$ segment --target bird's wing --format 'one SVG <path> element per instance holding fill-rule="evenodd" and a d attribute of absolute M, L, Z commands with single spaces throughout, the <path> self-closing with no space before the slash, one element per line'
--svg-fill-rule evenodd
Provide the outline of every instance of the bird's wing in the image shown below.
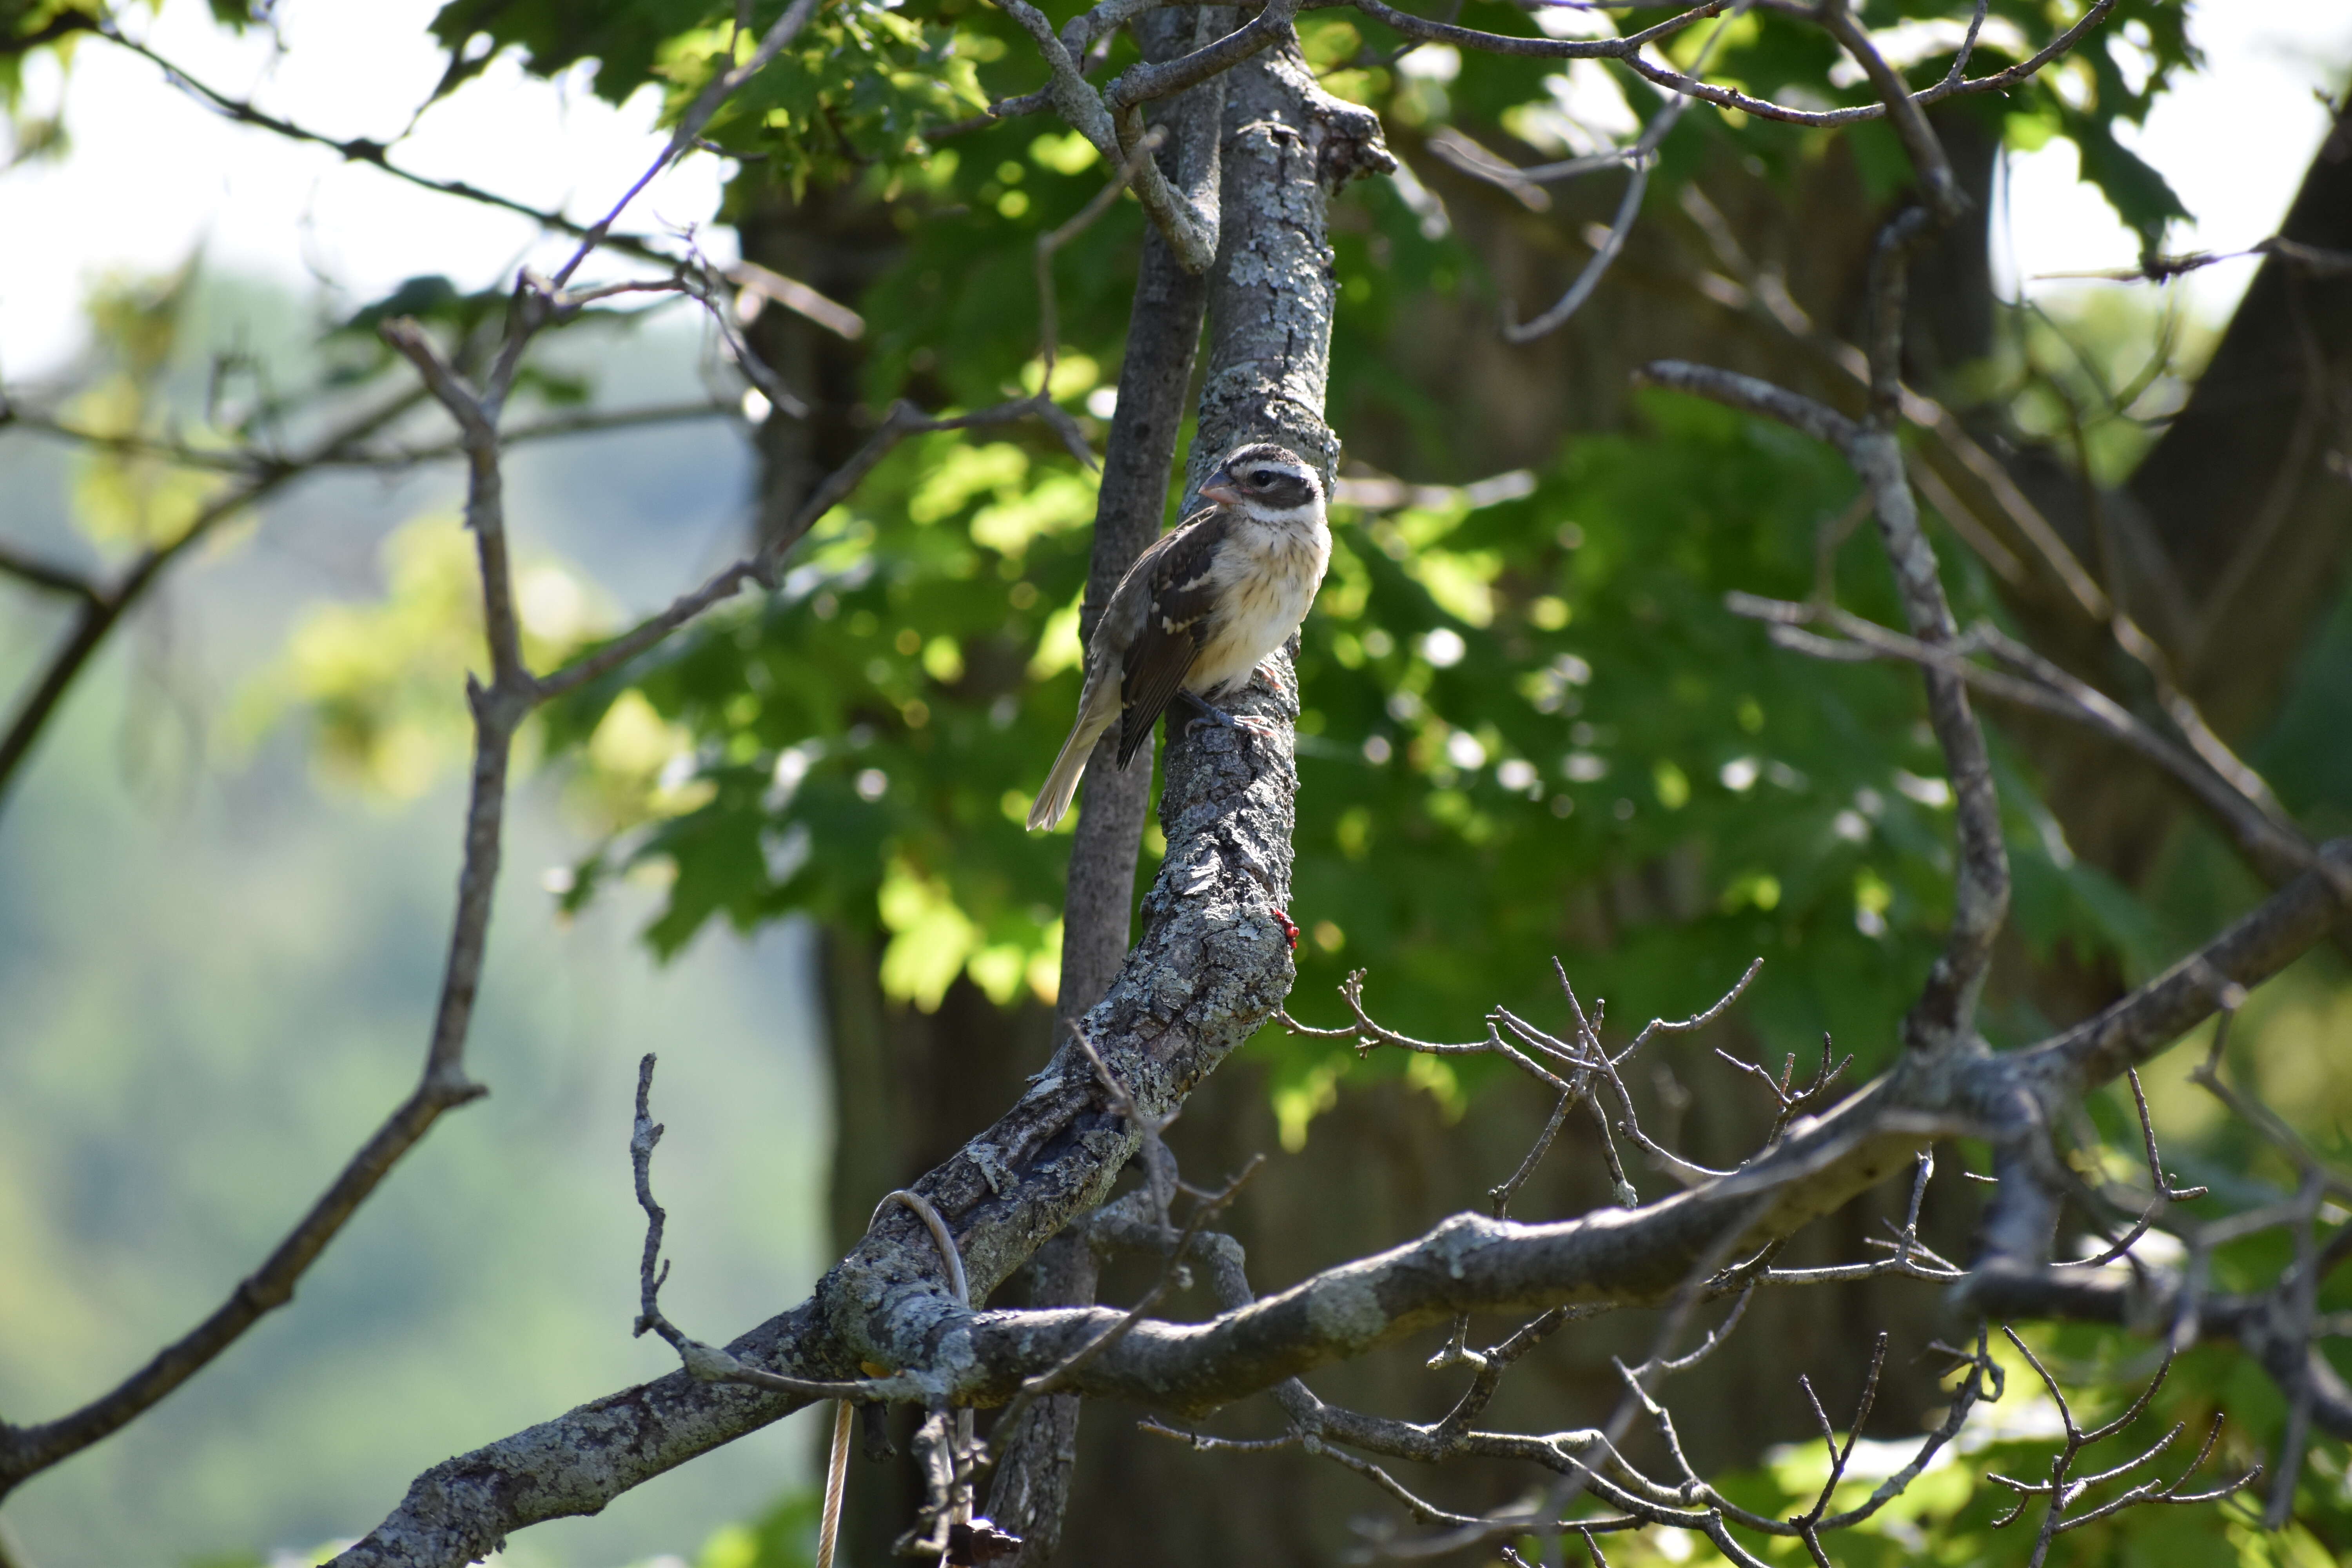
<path fill-rule="evenodd" d="M 1156 543 L 1129 575 L 1150 588 L 1142 621 L 1123 661 L 1123 714 L 1118 762 L 1123 769 L 1135 752 L 1147 742 L 1154 725 L 1192 668 L 1203 639 L 1213 604 L 1209 569 L 1231 526 L 1223 510 L 1213 507 L 1194 515 Z"/>
<path fill-rule="evenodd" d="M 1194 527 L 1214 510 L 1213 506 L 1198 510 L 1153 541 L 1129 567 L 1112 594 L 1089 644 L 1089 666 L 1099 660 L 1124 667 L 1126 657 L 1140 635 L 1150 611 L 1156 571 L 1166 553 L 1187 539 Z"/>

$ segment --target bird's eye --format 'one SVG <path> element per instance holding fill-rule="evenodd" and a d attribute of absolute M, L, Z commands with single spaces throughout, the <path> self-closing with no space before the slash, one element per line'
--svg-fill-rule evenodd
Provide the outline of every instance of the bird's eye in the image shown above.
<path fill-rule="evenodd" d="M 1269 487 L 1275 482 L 1277 477 L 1276 471 L 1267 468 L 1262 468 L 1253 472 L 1250 477 L 1252 484 L 1262 489 Z"/>

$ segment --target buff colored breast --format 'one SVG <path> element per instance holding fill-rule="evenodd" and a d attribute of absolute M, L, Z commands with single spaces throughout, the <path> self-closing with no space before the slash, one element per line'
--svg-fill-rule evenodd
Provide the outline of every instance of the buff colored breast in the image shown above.
<path fill-rule="evenodd" d="M 1318 517 L 1310 522 L 1248 523 L 1239 529 L 1212 571 L 1221 608 L 1183 684 L 1202 695 L 1244 684 L 1258 665 L 1280 647 L 1302 623 L 1328 567 L 1330 546 L 1328 530 Z"/>

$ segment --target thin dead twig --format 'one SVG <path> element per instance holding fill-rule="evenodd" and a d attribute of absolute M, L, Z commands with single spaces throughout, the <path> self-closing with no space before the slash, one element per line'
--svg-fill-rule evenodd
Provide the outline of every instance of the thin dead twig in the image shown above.
<path fill-rule="evenodd" d="M 2273 884 L 2315 865 L 2315 848 L 2292 823 L 2264 808 L 2267 789 L 2258 798 L 2199 754 L 2166 738 L 2113 700 L 1986 623 L 1944 643 L 1930 644 L 1890 630 L 1834 605 L 1773 600 L 1736 593 L 1726 598 L 1731 613 L 1769 624 L 1776 645 L 1811 657 L 1834 659 L 1896 658 L 1950 672 L 1989 697 L 2033 709 L 2093 729 L 2151 762 L 2186 789 Z M 1794 628 L 1825 625 L 1843 637 L 1843 642 L 1797 632 Z M 1988 653 L 2009 668 L 2005 673 L 1974 663 L 1972 654 Z"/>
<path fill-rule="evenodd" d="M 2081 1427 L 2058 1380 L 2012 1328 L 2001 1331 L 2043 1384 L 2060 1412 L 2065 1438 L 2052 1462 L 2047 1481 L 2022 1481 L 1988 1471 L 1987 1481 L 2011 1489 L 2017 1500 L 2010 1511 L 1991 1521 L 1996 1530 L 2015 1522 L 2033 1497 L 2049 1499 L 2028 1568 L 2042 1568 L 2056 1535 L 2138 1504 L 2188 1504 L 2217 1500 L 2249 1487 L 2263 1472 L 2259 1465 L 2217 1489 L 2203 1493 L 2187 1494 L 2179 1489 L 2209 1457 L 2221 1431 L 2218 1415 L 2194 1462 L 2170 1483 L 2145 1481 L 2104 1504 L 2070 1518 L 2065 1511 L 2090 1489 L 2153 1464 L 2182 1433 L 2179 1424 L 2135 1457 L 2099 1473 L 2077 1478 L 2070 1473 L 2083 1449 L 2118 1434 L 2142 1413 L 2168 1376 L 2173 1360 L 2168 1353 L 2151 1380 L 2120 1415 L 2097 1427 Z"/>
<path fill-rule="evenodd" d="M 673 1347 L 687 1371 L 698 1381 L 732 1383 L 808 1398 L 834 1398 L 848 1403 L 908 1397 L 909 1385 L 889 1379 L 863 1382 L 812 1380 L 782 1375 L 742 1363 L 729 1351 L 691 1339 L 661 1311 L 657 1297 L 670 1272 L 669 1262 L 660 1257 L 667 1212 L 653 1196 L 650 1173 L 652 1154 L 667 1129 L 652 1120 L 649 1097 L 657 1057 L 649 1051 L 640 1060 L 632 1134 L 629 1144 L 636 1200 L 647 1217 L 647 1227 L 640 1262 L 640 1309 L 632 1331 L 635 1337 L 652 1331 Z"/>
<path fill-rule="evenodd" d="M 1622 159 L 1633 170 L 1607 235 L 1565 293 L 1549 309 L 1525 324 L 1516 321 L 1516 306 L 1507 305 L 1501 335 L 1512 344 L 1525 344 L 1562 327 L 1590 298 L 1622 251 L 1639 213 L 1659 146 L 1694 100 L 1678 94 L 1654 112 L 1640 136 Z M 1693 77 L 1703 76 L 1736 21 L 1746 13 L 1753 0 L 1733 0 L 1730 16 L 1710 33 L 1693 68 Z M 1620 57 L 1632 63 L 1640 59 L 1639 46 Z"/>
<path fill-rule="evenodd" d="M 795 38 L 817 12 L 823 0 L 794 0 L 761 38 L 750 58 L 708 81 L 680 117 L 665 149 L 605 216 L 586 228 L 572 258 L 553 276 L 554 286 L 560 289 L 602 242 L 627 206 L 663 169 L 691 146 L 727 100 L 772 61 Z"/>

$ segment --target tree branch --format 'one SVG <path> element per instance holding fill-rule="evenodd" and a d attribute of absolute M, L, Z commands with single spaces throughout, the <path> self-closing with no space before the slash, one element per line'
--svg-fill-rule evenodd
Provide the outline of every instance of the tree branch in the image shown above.
<path fill-rule="evenodd" d="M 2200 755 L 2163 736 L 2105 694 L 1985 623 L 1952 642 L 1936 646 L 1901 636 L 1833 605 L 1798 604 L 1733 593 L 1727 603 L 1734 614 L 1769 622 L 1777 646 L 1829 659 L 1895 658 L 1947 668 L 1989 697 L 2021 705 L 2095 729 L 2154 763 L 2184 787 L 2270 884 L 2280 885 L 2314 864 L 2315 848 L 2294 826 L 2272 816 L 2258 800 Z M 2005 673 L 1970 662 L 1970 653 L 1985 650 L 2020 674 Z M 1840 641 L 1783 629 L 1825 624 L 1851 640 Z"/>
<path fill-rule="evenodd" d="M 1206 310 L 1207 280 L 1185 269 L 1160 229 L 1147 227 L 1105 457 L 1079 634 L 1083 647 L 1128 569 L 1160 531 L 1175 451 Z M 1149 771 L 1116 767 L 1117 737 L 1107 733 L 1087 763 L 1067 875 L 1056 1024 L 1064 1034 L 1104 995 L 1128 951 L 1136 866 L 1151 788 Z M 1224 80 L 1221 76 L 1164 104 L 1159 124 L 1174 134 L 1159 156 L 1188 201 L 1198 205 L 1218 199 Z M 1144 17 L 1138 28 L 1147 60 L 1173 56 L 1181 47 L 1182 11 L 1160 7 Z M 1214 25 L 1205 9 L 1197 17 L 1196 35 Z"/>
<path fill-rule="evenodd" d="M 109 435 L 50 417 L 19 411 L 16 421 L 25 428 L 104 451 L 161 458 L 184 468 L 256 478 L 283 469 L 358 468 L 397 469 L 463 455 L 463 442 L 456 440 L 420 447 L 341 451 L 298 459 L 268 447 L 210 449 L 135 435 Z M 551 417 L 501 433 L 501 445 L 506 447 L 576 435 L 625 430 L 705 418 L 737 416 L 737 404 L 702 400 L 629 408 L 603 409 Z M 6 554 L 13 548 L 0 543 L 0 573 L 16 573 Z"/>
<path fill-rule="evenodd" d="M 1631 166 L 1631 174 L 1605 238 L 1560 299 L 1536 319 L 1521 325 L 1507 314 L 1502 331 L 1506 341 L 1518 345 L 1548 334 L 1565 323 L 1591 296 L 1622 251 L 1640 212 L 1657 150 L 1693 100 L 1678 96 L 1653 114 L 1637 141 L 1623 152 L 1622 161 Z M 1707 36 L 1694 67 L 1694 74 L 1704 74 L 1727 34 L 1731 24 L 1746 14 L 1753 0 L 1734 0 L 1731 17 Z"/>
<path fill-rule="evenodd" d="M 151 592 L 169 566 L 226 522 L 338 453 L 348 451 L 417 406 L 426 395 L 416 389 L 359 414 L 330 430 L 303 453 L 288 459 L 284 467 L 257 474 L 205 504 L 182 532 L 169 542 L 146 548 L 109 584 L 93 584 L 65 638 L 24 698 L 0 742 L 0 805 L 4 805 L 17 774 L 62 700 L 119 622 Z"/>
<path fill-rule="evenodd" d="M 1002 9 L 1030 34 L 1053 75 L 1047 90 L 1065 121 L 1091 142 L 1108 166 L 1120 168 L 1133 150 L 1128 143 L 1141 132 L 1139 115 L 1125 136 L 1099 94 L 1085 79 L 1081 68 L 1042 12 L 1025 0 L 999 0 Z M 1135 188 L 1147 214 L 1188 273 L 1204 273 L 1215 260 L 1218 240 L 1214 209 L 1197 206 L 1178 195 L 1156 163 L 1146 162 Z"/>
<path fill-rule="evenodd" d="M 1886 101 L 1828 110 L 1801 110 L 1756 98 L 1738 90 L 1707 83 L 1636 54 L 1624 57 L 1624 64 L 1654 84 L 1723 108 L 1792 124 L 1823 127 L 1845 125 L 1888 116 Z M 2004 91 L 2026 80 L 2067 52 L 2112 12 L 2117 0 L 2096 0 L 2078 21 L 2026 60 L 2000 71 L 1970 79 L 1948 75 L 1929 88 L 1906 96 L 1912 107 L 1923 109 L 1950 98 Z M 1378 0 L 1350 0 L 1361 9 Z M 1509 48 L 1510 53 L 1534 52 Z"/>
<path fill-rule="evenodd" d="M 420 1082 L 263 1266 L 212 1316 L 110 1394 L 64 1418 L 28 1429 L 0 1425 L 0 1493 L 110 1434 L 156 1403 L 228 1346 L 266 1312 L 291 1299 L 295 1283 L 399 1159 L 424 1136 L 443 1111 L 487 1093 L 466 1076 L 464 1055 L 480 982 L 502 845 L 503 813 L 513 737 L 526 716 L 547 695 L 523 661 L 507 548 L 498 420 L 531 338 L 568 307 L 561 288 L 524 274 L 514 289 L 504 343 L 481 389 L 467 384 L 414 319 L 386 321 L 382 336 L 415 365 L 425 386 L 457 423 L 468 468 L 466 522 L 475 536 L 492 676 L 488 687 L 467 680 L 476 747 L 455 919 Z M 90 600 L 73 636 L 0 746 L 1 788 L 65 689 L 121 612 L 170 561 L 223 520 L 302 469 L 297 467 L 263 475 L 214 502 L 172 543 L 148 551 L 112 594 Z M 722 99 L 792 37 L 817 0 L 800 0 L 762 42 L 763 52 L 698 98 L 671 152 L 685 144 Z M 363 438 L 415 404 L 416 393 L 369 412 L 323 439 L 320 451 L 332 452 Z M 625 657 L 685 619 L 678 615 L 622 640 Z M 565 269 L 566 275 L 593 248 L 593 231 Z"/>
<path fill-rule="evenodd" d="M 8 542 L 0 542 L 0 573 L 43 591 L 79 599 L 88 605 L 99 601 L 101 590 L 93 579 L 72 568 L 47 561 Z"/>
<path fill-rule="evenodd" d="M 1958 872 L 1954 918 L 1946 946 L 1903 1027 L 1906 1045 L 1920 1049 L 1945 1049 L 1967 1039 L 1995 939 L 2008 911 L 2009 875 L 1988 751 L 1959 673 L 1936 662 L 1921 665 L 1927 685 L 1930 721 L 1945 752 L 1958 805 Z M 1931 549 L 1924 539 L 1895 429 L 1892 395 L 1866 420 L 1858 424 L 1818 403 L 1751 377 L 1680 362 L 1661 362 L 1641 368 L 1635 379 L 1699 395 L 1780 421 L 1838 447 L 1863 480 L 1877 520 L 1914 638 L 1928 647 L 1948 644 L 1958 635 Z M 1874 321 L 1900 321 L 1903 289 L 1902 248 L 1908 237 L 1899 218 L 1880 247 L 1873 289 Z M 1897 340 L 1882 330 L 1873 366 L 1892 360 Z"/>
<path fill-rule="evenodd" d="M 1918 1054 L 1818 1120 L 1803 1122 L 1738 1172 L 1645 1207 L 1535 1226 L 1457 1215 L 1413 1244 L 1318 1275 L 1268 1300 L 1194 1325 L 1139 1321 L 1073 1377 L 1076 1388 L 1183 1410 L 1222 1404 L 1465 1310 L 1541 1310 L 1568 1304 L 1652 1304 L 1675 1294 L 1695 1259 L 1787 1234 L 1903 1168 L 1936 1136 L 1982 1128 L 2021 1094 L 2055 1105 L 2123 1072 L 2214 1011 L 2221 987 L 2255 984 L 2314 943 L 2352 906 L 2316 871 L 2271 899 L 2176 968 L 2092 1021 L 2032 1049 L 1999 1058 Z M 1150 1109 L 1181 1095 L 1271 1001 L 1240 954 L 1255 952 L 1286 970 L 1287 953 L 1270 924 L 1242 913 L 1260 892 L 1237 833 L 1255 835 L 1288 798 L 1239 756 L 1190 743 L 1175 747 L 1165 815 L 1172 848 L 1150 899 L 1145 943 L 1094 1020 L 1110 1062 Z M 398 1512 L 339 1563 L 458 1563 L 499 1535 L 541 1519 L 595 1509 L 627 1488 L 790 1411 L 794 1402 L 701 1387 L 683 1373 L 605 1399 L 426 1473 Z M 735 1342 L 730 1353 L 759 1365 L 824 1373 L 857 1356 L 929 1372 L 957 1402 L 1001 1401 L 1086 1346 L 1124 1315 L 1108 1309 L 961 1313 L 940 1299 L 929 1237 L 906 1220 L 879 1226 L 807 1303 Z M 1132 1133 L 1106 1116 L 1100 1086 L 1066 1048 L 1011 1114 L 919 1184 L 960 1228 L 958 1242 L 982 1295 L 1037 1237 L 1085 1203 L 1134 1145 Z M 1181 939 L 1210 962 L 1197 978 L 1174 952 Z M 2328 863 L 2352 874 L 2352 839 L 2325 849 Z M 1153 1008 L 1151 998 L 1172 984 L 1189 1001 Z"/>
<path fill-rule="evenodd" d="M 609 226 L 648 180 L 698 136 L 710 115 L 681 121 L 681 129 L 691 121 L 693 131 L 681 141 L 677 136 L 657 163 L 599 225 L 583 225 L 556 211 L 538 207 L 462 181 L 436 179 L 404 168 L 389 160 L 392 144 L 363 138 L 337 139 L 300 125 L 205 84 L 142 42 L 122 34 L 111 22 L 86 17 L 75 30 L 89 30 L 160 68 L 169 81 L 233 121 L 264 130 L 291 141 L 328 148 L 348 162 L 365 163 L 417 188 L 506 211 L 530 219 L 544 228 L 670 267 L 680 259 L 646 237 L 610 234 Z M 740 285 L 761 288 L 768 297 L 845 337 L 857 337 L 864 324 L 856 312 L 795 280 L 747 266 Z"/>

